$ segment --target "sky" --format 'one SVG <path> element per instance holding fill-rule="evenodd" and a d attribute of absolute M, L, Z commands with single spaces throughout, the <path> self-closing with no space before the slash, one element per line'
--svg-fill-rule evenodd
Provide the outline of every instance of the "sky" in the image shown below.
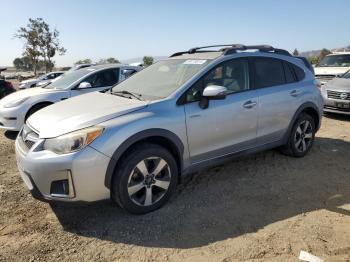
<path fill-rule="evenodd" d="M 222 0 L 136 0 L 132 1 L 106 0 L 32 0 L 28 1 L 12 0 L 1 0 L 0 55 L 0 65 L 10 66 L 15 57 L 20 57 L 23 51 L 23 42 L 13 37 L 18 28 L 27 24 L 29 18 L 41 17 L 53 28 L 59 29 L 61 42 L 68 52 L 63 56 L 56 56 L 54 60 L 57 66 L 71 66 L 76 60 L 88 58 L 97 61 L 102 58 L 115 57 L 121 61 L 146 55 L 157 56 L 167 56 L 175 52 L 186 50 L 192 47 L 213 44 L 223 44 L 240 43 L 249 45 L 258 44 L 268 44 L 291 51 L 296 48 L 300 51 L 350 46 L 349 21 L 350 0 L 252 0 L 248 1 Z"/>

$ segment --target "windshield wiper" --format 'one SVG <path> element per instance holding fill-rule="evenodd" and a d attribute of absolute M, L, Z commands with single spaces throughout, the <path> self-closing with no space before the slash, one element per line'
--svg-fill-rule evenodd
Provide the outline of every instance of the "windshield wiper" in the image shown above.
<path fill-rule="evenodd" d="M 135 93 L 124 90 L 120 91 L 112 92 L 112 94 L 116 94 L 129 95 L 141 101 L 142 101 L 144 100 L 140 97 L 143 95 Z"/>

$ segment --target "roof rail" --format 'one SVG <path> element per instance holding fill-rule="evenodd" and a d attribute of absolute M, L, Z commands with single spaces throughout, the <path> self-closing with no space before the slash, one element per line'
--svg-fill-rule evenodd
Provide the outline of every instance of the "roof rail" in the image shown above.
<path fill-rule="evenodd" d="M 210 50 L 204 51 L 199 49 L 203 49 L 215 47 L 224 47 L 219 50 L 216 51 L 222 51 L 224 56 L 225 55 L 229 55 L 235 53 L 238 51 L 254 50 L 255 49 L 260 51 L 261 52 L 270 52 L 283 55 L 292 56 L 288 51 L 282 49 L 278 49 L 273 47 L 269 45 L 257 45 L 247 46 L 240 44 L 230 44 L 226 45 L 214 45 L 210 46 L 196 47 L 192 48 L 187 51 L 179 52 L 175 53 L 170 56 L 171 57 L 179 56 L 185 54 L 191 54 L 203 52 L 215 52 L 214 50 Z"/>

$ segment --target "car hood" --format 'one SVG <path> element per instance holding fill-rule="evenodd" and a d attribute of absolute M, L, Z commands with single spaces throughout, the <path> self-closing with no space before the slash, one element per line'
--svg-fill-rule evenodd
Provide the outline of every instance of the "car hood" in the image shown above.
<path fill-rule="evenodd" d="M 119 116 L 141 109 L 147 106 L 148 102 L 111 95 L 107 93 L 94 92 L 89 94 L 78 96 L 52 105 L 41 110 L 34 114 L 28 119 L 27 123 L 39 133 L 40 138 L 50 138 L 55 137 L 84 128 L 96 125 Z"/>
<path fill-rule="evenodd" d="M 350 79 L 342 78 L 334 78 L 333 80 L 329 81 L 326 85 L 326 89 L 338 90 L 341 91 L 350 92 Z"/>
<path fill-rule="evenodd" d="M 33 82 L 40 81 L 37 79 L 29 79 L 27 80 L 21 81 L 20 84 L 24 84 Z"/>
<path fill-rule="evenodd" d="M 0 100 L 0 106 L 1 106 L 14 101 L 20 99 L 28 97 L 32 97 L 38 95 L 50 93 L 54 92 L 56 93 L 60 91 L 53 89 L 48 89 L 37 87 L 39 88 L 34 88 L 22 90 L 15 92 L 11 94 Z"/>
<path fill-rule="evenodd" d="M 339 75 L 343 74 L 349 70 L 350 68 L 350 67 L 314 67 L 315 75 Z"/>

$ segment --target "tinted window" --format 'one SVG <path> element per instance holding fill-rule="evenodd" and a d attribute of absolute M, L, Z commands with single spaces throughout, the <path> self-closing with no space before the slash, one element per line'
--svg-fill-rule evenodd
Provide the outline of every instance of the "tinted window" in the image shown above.
<path fill-rule="evenodd" d="M 118 69 L 107 69 L 109 70 L 104 70 L 91 75 L 84 79 L 82 82 L 86 82 L 90 83 L 92 88 L 103 87 L 107 86 L 111 86 L 117 83 L 118 81 Z"/>
<path fill-rule="evenodd" d="M 255 76 L 255 84 L 257 88 L 269 87 L 272 86 L 281 85 L 285 84 L 285 79 L 283 65 L 282 61 L 278 59 L 268 58 L 255 58 L 254 60 Z"/>
<path fill-rule="evenodd" d="M 297 81 L 295 75 L 293 68 L 293 67 L 290 63 L 286 62 L 283 62 L 284 66 L 285 74 L 286 83 L 292 83 Z"/>
<path fill-rule="evenodd" d="M 210 71 L 198 81 L 187 91 L 186 100 L 188 102 L 198 101 L 200 98 L 205 87 L 211 85 L 215 85 L 224 86 L 228 89 L 228 94 L 249 90 L 249 68 L 248 61 L 243 59 L 234 59 L 220 64 Z"/>
<path fill-rule="evenodd" d="M 136 73 L 136 70 L 132 69 L 126 69 L 122 70 L 121 74 L 123 75 L 125 79 L 132 75 L 132 74 Z"/>
<path fill-rule="evenodd" d="M 299 67 L 295 65 L 292 65 L 298 81 L 301 81 L 303 78 L 304 80 L 305 74 L 304 70 Z"/>

